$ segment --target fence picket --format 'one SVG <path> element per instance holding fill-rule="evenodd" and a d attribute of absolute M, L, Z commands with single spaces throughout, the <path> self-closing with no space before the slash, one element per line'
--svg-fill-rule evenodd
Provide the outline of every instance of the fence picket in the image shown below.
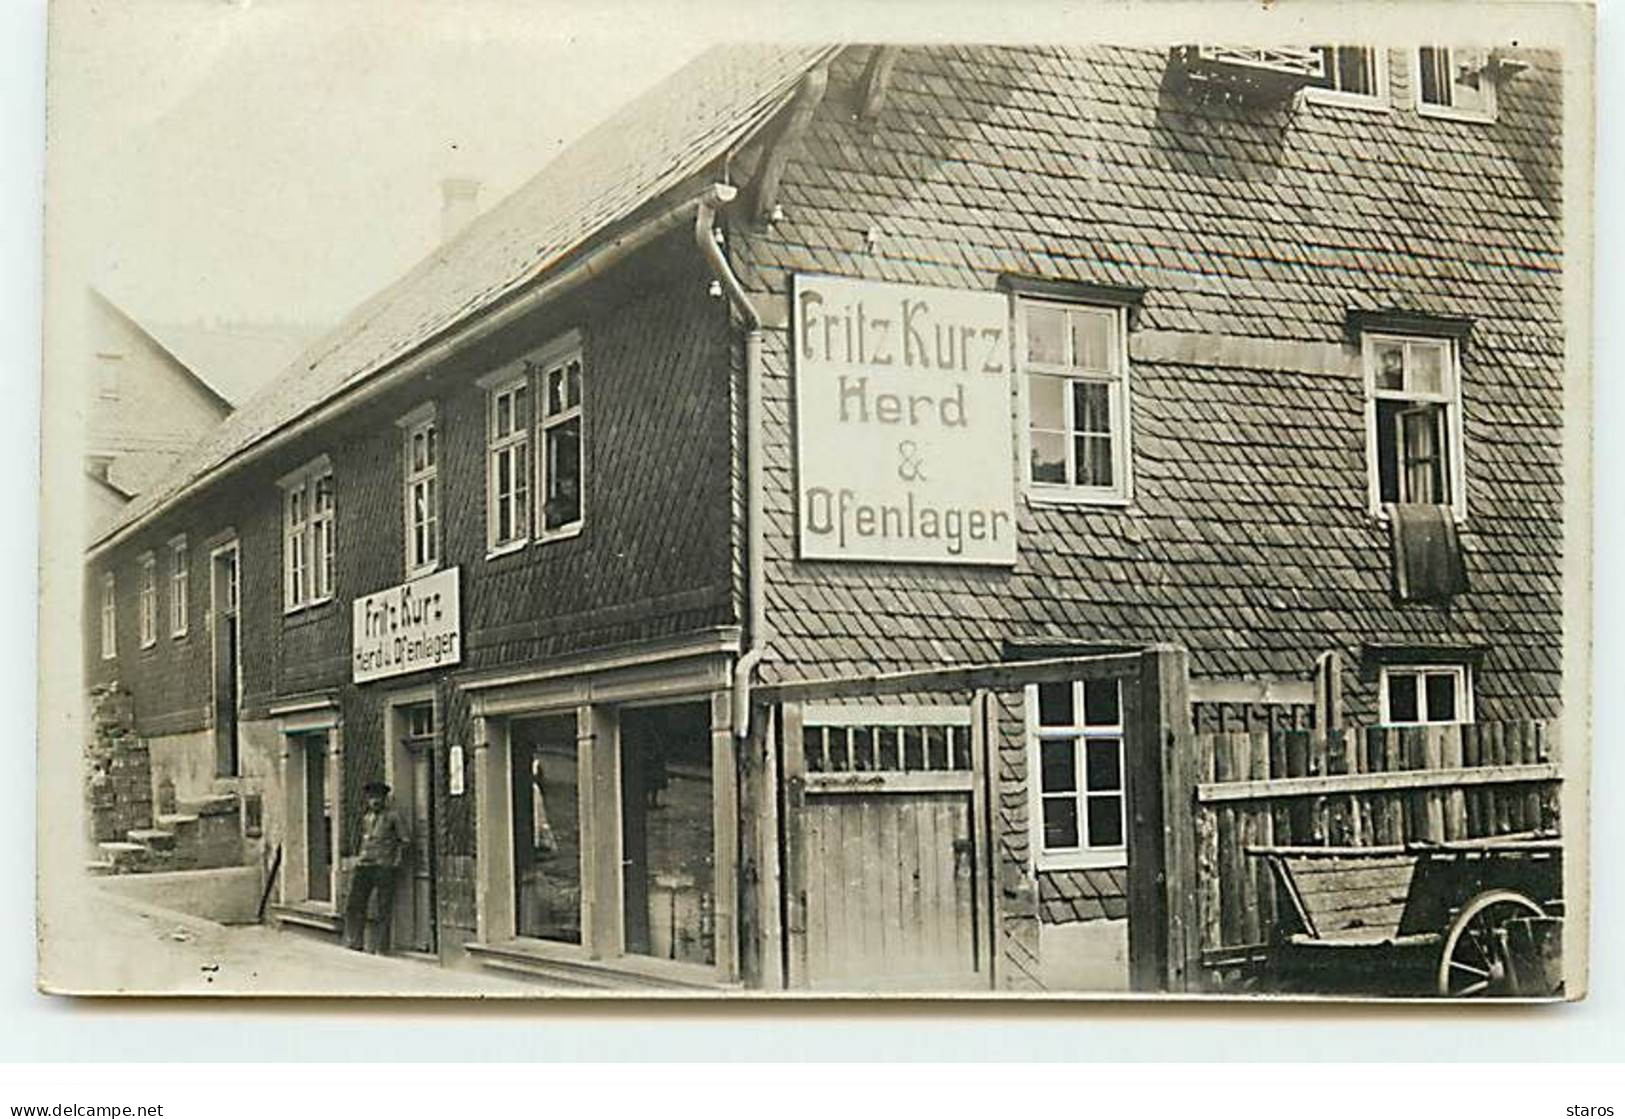
<path fill-rule="evenodd" d="M 1218 825 L 1219 812 L 1210 806 L 1198 805 L 1196 813 L 1199 891 L 1202 929 L 1201 944 L 1203 948 L 1218 948 L 1224 944 L 1221 919 L 1220 836 Z M 1199 735 L 1196 740 L 1198 780 L 1212 782 L 1218 781 L 1217 758 L 1218 740 L 1216 735 Z"/>
<path fill-rule="evenodd" d="M 1444 838 L 1448 840 L 1459 840 L 1467 837 L 1466 792 L 1459 788 L 1451 788 L 1444 793 Z M 1459 726 L 1444 727 L 1441 739 L 1441 764 L 1446 768 L 1460 768 L 1463 763 L 1463 728 Z"/>
<path fill-rule="evenodd" d="M 1255 893 L 1257 898 L 1258 930 L 1257 940 L 1267 940 L 1273 936 L 1276 926 L 1276 892 L 1273 874 L 1263 859 L 1250 859 L 1256 881 Z M 1279 732 L 1271 733 L 1254 733 L 1249 739 L 1249 758 L 1248 775 L 1251 780 L 1265 780 L 1268 776 L 1270 742 Z M 1271 847 L 1274 843 L 1272 807 L 1266 803 L 1258 803 L 1252 810 L 1252 843 Z"/>
<path fill-rule="evenodd" d="M 1243 837 L 1238 833 L 1236 805 L 1227 804 L 1220 807 L 1216 813 L 1220 850 L 1220 904 L 1222 941 L 1226 944 L 1242 944 L 1241 905 L 1239 891 L 1243 865 Z M 1228 732 L 1214 736 L 1216 763 L 1216 783 L 1228 783 L 1241 778 L 1234 765 L 1234 756 L 1229 747 L 1231 736 Z"/>
<path fill-rule="evenodd" d="M 1466 836 L 1477 837 L 1485 834 L 1483 826 L 1483 805 L 1484 789 L 1471 789 L 1466 792 L 1465 800 L 1466 822 Z M 1475 724 L 1466 724 L 1461 729 L 1462 766 L 1475 768 L 1481 765 L 1480 727 Z"/>

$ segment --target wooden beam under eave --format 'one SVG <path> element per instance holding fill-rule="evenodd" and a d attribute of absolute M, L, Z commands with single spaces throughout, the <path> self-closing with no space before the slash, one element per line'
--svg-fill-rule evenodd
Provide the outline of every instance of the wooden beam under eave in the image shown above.
<path fill-rule="evenodd" d="M 768 221 L 776 205 L 783 174 L 791 150 L 812 119 L 823 99 L 828 83 L 827 67 L 821 65 L 805 74 L 792 101 L 785 123 L 767 151 L 756 182 L 753 218 L 758 225 Z"/>
<path fill-rule="evenodd" d="M 863 79 L 861 102 L 859 116 L 863 119 L 872 119 L 883 110 L 891 74 L 901 51 L 897 46 L 876 46 L 872 50 Z"/>

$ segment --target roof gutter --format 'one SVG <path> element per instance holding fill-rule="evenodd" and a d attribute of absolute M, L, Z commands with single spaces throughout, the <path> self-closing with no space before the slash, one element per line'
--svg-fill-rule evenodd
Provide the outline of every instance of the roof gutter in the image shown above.
<path fill-rule="evenodd" d="M 370 402 L 462 350 L 485 339 L 550 302 L 595 279 L 633 253 L 686 222 L 698 208 L 720 206 L 732 200 L 737 190 L 725 184 L 712 184 L 698 194 L 655 213 L 605 243 L 588 252 L 501 305 L 395 364 L 349 388 L 277 429 L 235 457 L 198 476 L 145 515 L 91 545 L 86 556 L 93 560 L 145 528 L 153 518 L 218 482 L 222 476 L 247 467 L 354 408 Z"/>

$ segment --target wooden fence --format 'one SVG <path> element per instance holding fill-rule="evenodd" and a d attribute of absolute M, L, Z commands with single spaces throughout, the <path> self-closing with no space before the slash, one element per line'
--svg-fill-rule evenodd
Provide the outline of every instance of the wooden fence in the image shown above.
<path fill-rule="evenodd" d="M 1196 873 L 1203 961 L 1214 967 L 1235 962 L 1277 937 L 1277 889 L 1265 860 L 1249 855 L 1249 849 L 1383 849 L 1403 857 L 1407 845 L 1558 832 L 1558 769 L 1555 737 L 1544 722 L 1527 721 L 1454 726 L 1267 731 L 1196 735 Z"/>

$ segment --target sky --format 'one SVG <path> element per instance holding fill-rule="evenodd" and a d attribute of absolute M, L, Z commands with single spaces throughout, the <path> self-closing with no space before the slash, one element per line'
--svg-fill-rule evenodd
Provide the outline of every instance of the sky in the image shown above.
<path fill-rule="evenodd" d="M 65 0 L 53 14 L 50 141 L 52 228 L 52 265 L 64 283 L 84 276 L 146 321 L 279 320 L 328 325 L 418 261 L 439 239 L 440 180 L 455 175 L 481 181 L 480 209 L 488 208 L 536 172 L 569 141 L 694 55 L 705 43 L 676 27 L 638 27 L 635 11 L 553 2 L 382 0 L 109 0 Z"/>

